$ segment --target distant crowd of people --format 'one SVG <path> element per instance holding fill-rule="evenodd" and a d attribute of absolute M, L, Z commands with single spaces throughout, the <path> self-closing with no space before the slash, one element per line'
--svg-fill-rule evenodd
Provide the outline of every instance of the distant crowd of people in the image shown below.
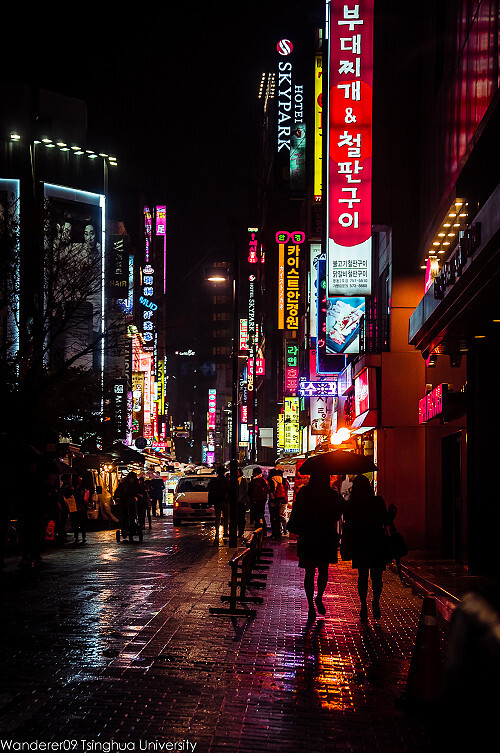
<path fill-rule="evenodd" d="M 269 510 L 269 523 L 272 538 L 276 540 L 288 533 L 286 528 L 289 485 L 281 470 L 276 468 L 270 471 L 268 479 L 264 478 L 261 467 L 254 467 L 249 481 L 243 473 L 242 468 L 238 468 L 238 485 L 237 504 L 238 508 L 237 531 L 239 538 L 243 537 L 248 513 L 250 525 L 256 526 L 262 526 L 266 535 L 268 530 L 266 518 L 266 502 Z M 215 533 L 214 546 L 218 546 L 220 542 L 220 529 L 222 525 L 224 540 L 229 536 L 230 480 L 230 474 L 224 466 L 220 466 L 215 477 L 211 480 L 208 486 L 208 502 L 214 505 L 215 515 Z"/>
<path fill-rule="evenodd" d="M 20 462 L 19 473 L 22 483 L 7 486 L 1 507 L 1 560 L 5 557 L 10 543 L 15 543 L 21 555 L 20 567 L 34 569 L 41 563 L 42 553 L 48 542 L 61 547 L 69 543 L 79 544 L 87 542 L 89 511 L 96 506 L 97 492 L 91 471 L 61 473 L 58 463 L 48 460 L 36 451 L 27 449 Z M 155 473 L 150 477 L 131 473 L 118 485 L 114 498 L 123 512 L 120 500 L 129 488 L 133 491 L 140 525 L 145 526 L 147 521 L 151 529 L 151 516 L 164 516 L 163 503 L 164 480 Z M 15 531 L 10 527 L 15 520 Z M 14 534 L 16 541 L 10 542 Z"/>
<path fill-rule="evenodd" d="M 351 553 L 347 557 L 358 572 L 357 586 L 360 602 L 360 617 L 364 622 L 368 615 L 367 599 L 369 579 L 372 587 L 372 611 L 374 619 L 381 619 L 380 598 L 382 591 L 382 575 L 386 565 L 384 546 L 387 527 L 393 525 L 396 509 L 391 505 L 388 511 L 382 498 L 374 494 L 370 481 L 363 475 L 341 481 L 338 489 L 332 487 L 330 473 L 316 473 L 311 475 L 308 483 L 297 489 L 289 520 L 288 512 L 289 484 L 281 469 L 274 467 L 265 479 L 261 467 L 254 467 L 250 479 L 238 468 L 237 512 L 237 533 L 240 538 L 244 536 L 247 519 L 251 527 L 262 526 L 265 534 L 277 541 L 290 532 L 296 535 L 299 567 L 304 569 L 304 587 L 311 619 L 325 612 L 323 597 L 328 580 L 329 565 L 338 562 L 340 524 L 342 519 L 343 544 L 349 535 Z M 16 489 L 16 507 L 22 567 L 37 567 L 47 538 L 58 544 L 86 542 L 88 529 L 88 510 L 93 506 L 96 492 L 91 472 L 60 474 L 57 464 L 47 461 L 36 454 L 29 454 L 24 458 L 23 481 Z M 114 494 L 114 501 L 118 504 L 121 535 L 126 539 L 134 524 L 142 529 L 152 525 L 152 516 L 163 516 L 164 481 L 156 474 L 146 475 L 130 472 L 119 484 Z M 208 501 L 213 504 L 215 512 L 215 547 L 225 540 L 229 537 L 230 497 L 230 473 L 222 465 L 208 484 Z M 4 504 L 2 524 L 5 532 L 12 511 Z M 315 580 L 317 572 L 316 597 Z"/>

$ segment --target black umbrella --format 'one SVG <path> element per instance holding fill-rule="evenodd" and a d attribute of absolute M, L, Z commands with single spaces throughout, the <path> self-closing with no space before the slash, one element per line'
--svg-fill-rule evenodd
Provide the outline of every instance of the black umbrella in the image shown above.
<path fill-rule="evenodd" d="M 300 475 L 310 475 L 315 472 L 328 472 L 332 475 L 346 474 L 355 475 L 378 470 L 372 460 L 366 456 L 342 450 L 336 450 L 309 457 L 299 468 Z"/>

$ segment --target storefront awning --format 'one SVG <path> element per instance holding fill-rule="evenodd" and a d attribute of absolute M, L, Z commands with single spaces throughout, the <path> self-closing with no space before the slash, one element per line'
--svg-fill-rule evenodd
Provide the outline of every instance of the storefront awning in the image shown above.
<path fill-rule="evenodd" d="M 378 414 L 376 410 L 368 410 L 363 413 L 355 418 L 350 428 L 352 433 L 363 433 L 372 429 L 376 428 L 378 423 Z"/>

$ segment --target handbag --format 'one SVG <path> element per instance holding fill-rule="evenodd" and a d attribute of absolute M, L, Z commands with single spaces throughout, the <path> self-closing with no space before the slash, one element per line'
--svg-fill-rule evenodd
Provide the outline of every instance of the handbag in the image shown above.
<path fill-rule="evenodd" d="M 65 501 L 67 505 L 68 509 L 70 513 L 76 513 L 77 511 L 77 507 L 76 500 L 73 494 L 68 497 L 65 497 Z"/>
<path fill-rule="evenodd" d="M 386 527 L 384 538 L 384 559 L 388 565 L 392 560 L 404 557 L 408 552 L 408 547 L 401 533 L 398 532 L 396 528 L 392 525 L 389 530 Z"/>
<path fill-rule="evenodd" d="M 299 536 L 304 533 L 304 524 L 303 515 L 300 510 L 296 504 L 294 504 L 291 511 L 290 516 L 287 523 L 287 531 L 295 535 Z"/>

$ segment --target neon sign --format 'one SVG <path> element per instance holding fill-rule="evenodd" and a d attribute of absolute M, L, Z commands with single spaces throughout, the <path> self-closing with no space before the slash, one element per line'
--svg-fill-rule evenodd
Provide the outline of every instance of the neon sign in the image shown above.
<path fill-rule="evenodd" d="M 304 232 L 296 231 L 291 233 L 287 231 L 278 231 L 275 236 L 279 247 L 278 260 L 279 277 L 278 282 L 278 329 L 298 330 L 299 326 L 300 271 L 300 246 L 305 240 Z"/>
<path fill-rule="evenodd" d="M 373 77 L 373 0 L 362 0 L 351 9 L 343 3 L 332 5 L 329 32 L 329 108 L 330 112 L 327 151 L 328 158 L 327 245 L 327 297 L 348 295 L 363 296 L 371 294 L 371 197 L 372 175 L 372 99 Z"/>

